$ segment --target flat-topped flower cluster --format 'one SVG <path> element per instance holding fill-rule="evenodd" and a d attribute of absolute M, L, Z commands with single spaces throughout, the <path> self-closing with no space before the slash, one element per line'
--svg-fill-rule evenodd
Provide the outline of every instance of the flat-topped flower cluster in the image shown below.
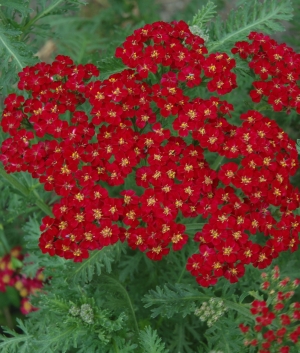
<path fill-rule="evenodd" d="M 180 251 L 188 240 L 186 225 L 201 217 L 201 222 L 207 222 L 201 231 L 196 232 L 194 241 L 200 242 L 199 252 L 188 259 L 187 268 L 202 286 L 214 285 L 222 275 L 234 283 L 243 275 L 247 263 L 263 269 L 283 250 L 296 250 L 299 242 L 300 218 L 292 212 L 299 207 L 299 191 L 292 186 L 288 178 L 298 170 L 296 144 L 276 123 L 256 110 L 250 110 L 242 114 L 240 127 L 230 123 L 232 105 L 218 96 L 207 99 L 189 97 L 190 90 L 201 84 L 221 96 L 236 88 L 235 60 L 224 53 L 209 54 L 203 39 L 192 33 L 185 22 L 157 22 L 134 31 L 116 51 L 116 55 L 128 68 L 102 81 L 98 80 L 99 72 L 93 64 L 75 65 L 69 57 L 59 55 L 52 64 L 39 63 L 32 67 L 26 67 L 20 74 L 19 89 L 27 92 L 23 95 L 10 94 L 6 99 L 1 125 L 4 131 L 12 135 L 2 143 L 1 158 L 7 172 L 28 171 L 44 185 L 45 190 L 54 192 L 62 198 L 53 208 L 54 219 L 46 215 L 42 222 L 39 246 L 43 252 L 78 261 L 89 257 L 89 250 L 99 250 L 120 240 L 126 241 L 131 248 L 140 250 L 153 260 L 160 260 L 171 250 Z M 237 43 L 235 49 L 243 57 L 251 57 L 250 67 L 257 71 L 264 53 L 271 56 L 279 51 L 287 66 L 292 70 L 292 64 L 284 59 L 291 54 L 291 50 L 260 34 L 252 33 L 250 37 L 253 43 Z M 295 86 L 298 74 L 291 70 L 293 79 L 285 80 L 288 69 L 277 72 L 270 58 L 267 78 L 271 76 L 275 86 L 263 91 L 273 106 L 278 94 L 277 86 L 281 87 L 281 92 Z M 212 167 L 205 158 L 205 151 L 216 153 L 223 158 L 223 165 Z M 254 243 L 252 236 L 259 233 L 265 236 L 263 244 Z M 283 100 L 287 109 L 296 107 L 294 99 Z M 294 62 L 300 60 L 295 53 Z"/>

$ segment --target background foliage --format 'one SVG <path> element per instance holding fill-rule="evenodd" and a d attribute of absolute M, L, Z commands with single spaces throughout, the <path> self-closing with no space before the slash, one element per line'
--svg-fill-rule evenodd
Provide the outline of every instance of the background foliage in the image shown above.
<path fill-rule="evenodd" d="M 252 293 L 259 290 L 259 271 L 251 268 L 238 284 L 231 285 L 222 281 L 212 289 L 203 289 L 197 286 L 194 281 L 185 271 L 186 257 L 193 252 L 196 245 L 190 242 L 182 252 L 172 254 L 160 262 L 152 262 L 139 252 L 135 252 L 120 244 L 93 253 L 89 259 L 80 264 L 42 255 L 37 245 L 40 220 L 57 200 L 26 174 L 8 176 L 0 166 L 0 236 L 0 256 L 7 252 L 12 246 L 21 244 L 30 255 L 25 259 L 24 274 L 33 275 L 39 267 L 45 268 L 45 277 L 50 279 L 46 283 L 41 295 L 32 298 L 32 303 L 41 309 L 31 314 L 30 319 L 23 320 L 18 310 L 18 300 L 13 293 L 0 293 L 0 324 L 7 326 L 0 341 L 0 349 L 2 353 L 53 352 L 116 352 L 183 353 L 208 352 L 213 349 L 225 352 L 250 352 L 243 344 L 236 325 L 239 320 L 245 322 L 252 320 L 245 305 L 252 300 L 248 294 L 250 282 Z M 208 48 L 212 51 L 227 51 L 235 41 L 241 40 L 252 30 L 274 33 L 276 40 L 283 41 L 299 50 L 299 32 L 300 5 L 296 2 L 271 0 L 259 1 L 234 1 L 217 0 L 213 2 L 196 0 L 173 2 L 173 6 L 168 7 L 167 2 L 148 0 L 89 0 L 85 6 L 82 1 L 72 0 L 2 0 L 0 6 L 0 107 L 2 111 L 4 98 L 8 93 L 17 92 L 17 73 L 23 68 L 40 60 L 50 62 L 58 53 L 71 56 L 77 64 L 92 62 L 100 68 L 102 79 L 123 69 L 123 65 L 112 56 L 116 47 L 136 28 L 160 19 L 182 19 L 194 24 L 200 24 L 209 37 Z M 194 315 L 194 310 L 211 297 L 222 297 L 230 311 L 211 328 Z M 237 69 L 242 75 L 240 87 L 225 97 L 235 106 L 234 120 L 245 108 L 250 109 L 254 104 L 246 94 L 250 87 L 250 80 L 245 71 L 244 64 L 237 60 Z M 286 114 L 266 111 L 293 139 L 300 138 L 300 121 L 296 113 Z M 287 254 L 282 254 L 277 261 L 282 267 L 285 275 L 296 278 L 295 268 L 300 268 L 299 250 L 292 258 Z M 74 316 L 70 312 L 73 307 L 80 309 L 84 304 L 92 308 L 93 320 L 89 323 L 79 314 Z M 210 95 L 201 88 L 196 88 L 192 94 L 206 98 Z M 299 174 L 294 177 L 294 184 L 300 186 Z M 233 5 L 237 5 L 236 12 L 231 11 Z M 6 138 L 2 132 L 0 142 Z M 279 34 L 286 27 L 287 31 Z"/>

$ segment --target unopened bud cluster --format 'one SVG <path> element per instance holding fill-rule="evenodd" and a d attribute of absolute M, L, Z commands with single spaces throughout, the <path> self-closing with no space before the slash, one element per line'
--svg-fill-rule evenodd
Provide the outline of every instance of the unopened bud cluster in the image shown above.
<path fill-rule="evenodd" d="M 203 302 L 200 308 L 197 308 L 194 313 L 195 315 L 199 317 L 202 322 L 203 322 L 207 321 L 207 325 L 210 327 L 222 316 L 227 309 L 224 304 L 223 300 L 219 298 L 212 298 L 207 302 Z"/>
<path fill-rule="evenodd" d="M 88 304 L 82 304 L 80 308 L 74 305 L 69 309 L 69 313 L 73 316 L 75 317 L 79 315 L 82 320 L 82 321 L 88 324 L 93 324 L 94 322 L 94 315 L 92 307 Z"/>

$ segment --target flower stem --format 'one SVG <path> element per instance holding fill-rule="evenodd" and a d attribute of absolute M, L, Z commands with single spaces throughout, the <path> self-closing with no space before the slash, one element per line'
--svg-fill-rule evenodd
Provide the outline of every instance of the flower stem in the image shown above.
<path fill-rule="evenodd" d="M 46 16 L 47 15 L 63 2 L 65 0 L 57 0 L 55 1 L 41 12 L 39 13 L 34 17 L 24 26 L 23 31 L 24 33 L 36 22 L 40 19 Z"/>
<path fill-rule="evenodd" d="M 0 222 L 0 244 L 4 251 L 3 250 L 3 255 L 9 253 L 10 251 L 10 247 L 5 235 L 3 226 Z M 1 250 L 0 253 L 2 252 Z"/>
<path fill-rule="evenodd" d="M 187 271 L 186 268 L 186 264 L 184 264 L 184 266 L 176 283 L 180 283 L 183 276 L 186 272 Z"/>
<path fill-rule="evenodd" d="M 133 306 L 132 302 L 128 293 L 125 287 L 117 280 L 113 277 L 108 275 L 102 275 L 102 276 L 107 278 L 110 281 L 116 284 L 119 289 L 119 290 L 127 301 L 131 312 L 132 313 L 132 317 L 133 319 L 136 332 L 139 332 L 139 329 L 136 317 Z"/>
<path fill-rule="evenodd" d="M 3 310 L 3 311 L 7 325 L 10 329 L 13 329 L 14 326 L 12 317 L 10 311 L 8 307 L 4 307 Z"/>

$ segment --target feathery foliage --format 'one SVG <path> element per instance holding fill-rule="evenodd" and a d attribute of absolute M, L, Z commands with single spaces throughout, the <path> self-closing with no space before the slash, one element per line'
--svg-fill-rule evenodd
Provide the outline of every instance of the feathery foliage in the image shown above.
<path fill-rule="evenodd" d="M 158 336 L 157 331 L 148 326 L 144 330 L 140 332 L 140 343 L 144 353 L 166 353 L 170 351 L 165 349 L 165 345 L 162 341 L 160 337 Z"/>
<path fill-rule="evenodd" d="M 109 57 L 101 59 L 98 63 L 98 67 L 100 70 L 100 74 L 101 74 L 100 78 L 103 80 L 108 78 L 111 75 L 122 71 L 125 67 L 121 60 L 114 57 Z"/>
<path fill-rule="evenodd" d="M 18 324 L 18 328 L 24 333 L 20 334 L 8 328 L 5 328 L 4 331 L 5 335 L 0 335 L 0 349 L 2 353 L 25 353 L 29 352 L 32 347 L 32 338 L 33 336 L 28 333 L 28 330 L 26 324 L 21 321 L 22 320 L 17 319 Z"/>
<path fill-rule="evenodd" d="M 249 313 L 250 302 L 255 298 L 262 300 L 259 290 L 259 269 L 247 269 L 247 275 L 235 284 L 221 281 L 213 288 L 200 288 L 186 271 L 186 259 L 197 250 L 199 244 L 191 241 L 194 234 L 202 229 L 205 220 L 200 216 L 192 221 L 178 217 L 177 222 L 185 222 L 186 232 L 191 239 L 179 253 L 171 251 L 167 258 L 160 261 L 152 261 L 139 251 L 127 249 L 127 245 L 120 243 L 92 252 L 89 258 L 79 263 L 42 253 L 38 246 L 41 218 L 46 214 L 51 215 L 50 207 L 60 198 L 44 191 L 35 180 L 25 173 L 7 175 L 1 166 L 0 171 L 1 208 L 0 223 L 0 254 L 4 255 L 14 245 L 22 243 L 29 255 L 24 258 L 22 273 L 32 276 L 42 267 L 45 278 L 44 288 L 29 299 L 39 310 L 30 314 L 24 321 L 13 318 L 12 325 L 16 330 L 5 328 L 0 335 L 0 351 L 4 353 L 54 353 L 58 352 L 75 353 L 207 353 L 213 351 L 248 353 L 253 351 L 244 346 L 238 328 L 238 322 L 253 323 L 253 315 Z M 87 7 L 81 7 L 82 1 L 76 0 L 0 0 L 0 68 L 2 93 L 18 92 L 16 88 L 17 74 L 21 69 L 38 61 L 36 55 L 47 41 L 53 41 L 54 48 L 46 59 L 51 62 L 55 54 L 69 55 L 78 64 L 92 62 L 99 68 L 103 80 L 125 68 L 122 62 L 114 57 L 115 48 L 136 28 L 159 19 L 152 0 L 105 0 L 89 1 Z M 268 0 L 238 1 L 239 7 L 231 12 L 225 22 L 216 16 L 216 10 L 221 8 L 225 0 L 208 0 L 189 23 L 205 37 L 210 53 L 222 50 L 229 54 L 233 43 L 243 39 L 252 31 L 262 31 L 268 33 L 283 30 L 281 22 L 292 19 L 291 1 Z M 245 98 L 243 91 L 250 89 L 252 77 L 246 62 L 236 57 L 237 66 L 234 72 L 243 73 L 239 87 L 226 97 L 236 107 L 231 121 L 238 124 L 240 113 L 253 103 Z M 212 298 L 222 299 L 228 311 L 210 327 L 195 314 L 198 309 Z M 294 268 L 300 267 L 297 258 L 289 259 L 287 254 L 282 254 L 278 260 L 279 264 L 286 263 L 286 274 L 292 278 Z M 190 97 L 209 98 L 210 93 L 201 86 L 189 89 Z M 125 187 L 141 193 L 135 182 L 134 172 L 126 178 Z M 11 296 L 7 305 L 19 307 L 21 299 Z M 14 261 L 13 265 L 20 271 L 23 262 Z M 212 166 L 216 155 L 212 153 L 207 157 Z M 289 128 L 286 114 L 282 112 L 282 119 Z M 115 190 L 108 190 L 113 197 L 118 196 Z M 3 316 L 0 305 L 0 324 Z M 184 18 L 184 9 L 179 18 Z M 194 6 L 196 2 L 191 1 L 189 5 Z M 5 138 L 1 133 L 0 140 Z"/>
<path fill-rule="evenodd" d="M 194 16 L 190 24 L 191 26 L 195 26 L 194 25 L 200 28 L 202 28 L 206 26 L 208 22 L 210 22 L 215 16 L 217 12 L 216 11 L 216 7 L 217 7 L 215 3 L 209 0 L 206 5 L 202 6 L 202 8 L 198 10 L 198 11 Z"/>
<path fill-rule="evenodd" d="M 5 64 L 4 68 L 7 72 L 9 68 L 17 71 L 21 71 L 24 67 L 32 63 L 31 57 L 33 56 L 32 52 L 28 46 L 24 42 L 20 42 L 19 39 L 23 32 L 15 29 L 8 25 L 7 24 L 5 28 L 2 23 L 0 26 L 0 34 L 1 54 L 1 58 Z"/>
<path fill-rule="evenodd" d="M 209 51 L 212 52 L 223 50 L 228 50 L 232 44 L 240 38 L 244 38 L 252 31 L 259 31 L 267 33 L 270 33 L 278 31 L 283 31 L 285 27 L 280 23 L 283 21 L 289 21 L 293 16 L 293 8 L 290 0 L 285 1 L 275 0 L 265 0 L 261 1 L 256 0 L 252 1 L 242 1 L 241 5 L 236 9 L 230 12 L 228 17 L 225 22 L 219 17 L 211 24 L 210 31 L 210 40 L 208 44 Z"/>
<path fill-rule="evenodd" d="M 70 263 L 68 266 L 69 270 L 68 271 L 68 276 L 67 278 L 75 283 L 80 282 L 85 283 L 83 282 L 88 282 L 92 280 L 95 273 L 99 276 L 102 272 L 103 268 L 105 268 L 106 272 L 110 273 L 112 264 L 115 260 L 116 255 L 119 250 L 119 244 L 114 245 L 116 246 L 110 247 L 106 247 L 98 251 L 93 252 L 88 259 L 79 264 L 74 265 Z"/>
<path fill-rule="evenodd" d="M 178 313 L 179 313 L 184 317 L 194 311 L 195 307 L 195 301 L 202 301 L 206 300 L 211 297 L 207 294 L 208 290 L 204 290 L 204 293 L 197 289 L 189 285 L 182 284 L 178 284 L 173 285 L 169 284 L 165 284 L 163 288 L 157 286 L 155 290 L 150 290 L 149 293 L 143 299 L 146 308 L 153 306 L 156 307 L 151 309 L 152 313 L 151 317 L 155 318 L 160 315 L 169 318 Z"/>
<path fill-rule="evenodd" d="M 29 0 L 24 0 L 21 2 L 17 0 L 1 0 L 1 6 L 2 8 L 5 7 L 9 9 L 11 11 L 15 13 L 17 12 L 18 13 L 24 16 L 30 13 L 29 4 Z M 2 18 L 3 20 L 3 17 Z"/>
<path fill-rule="evenodd" d="M 222 350 L 224 353 L 241 352 L 243 351 L 243 340 L 241 335 L 237 326 L 233 326 L 232 323 L 237 319 L 235 313 L 229 310 L 229 313 L 221 318 L 211 327 L 206 330 L 205 335 L 209 344 L 209 349 Z"/>

